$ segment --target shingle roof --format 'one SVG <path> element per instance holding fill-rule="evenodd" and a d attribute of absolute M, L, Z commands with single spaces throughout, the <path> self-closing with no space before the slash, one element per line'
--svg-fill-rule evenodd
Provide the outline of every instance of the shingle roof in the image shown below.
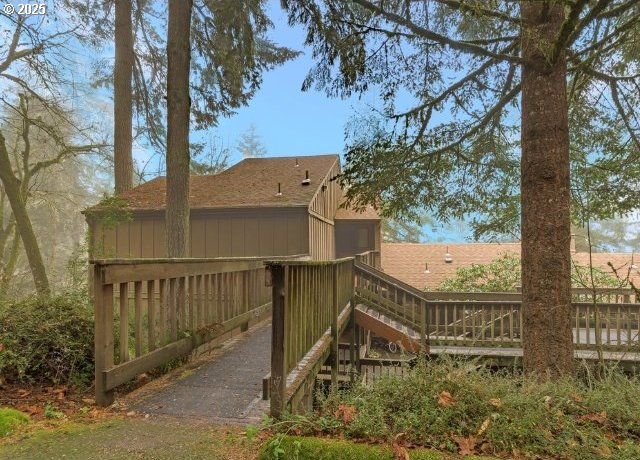
<path fill-rule="evenodd" d="M 321 182 L 339 159 L 338 155 L 320 155 L 314 156 L 259 158 L 246 159 L 216 175 L 190 176 L 190 208 L 265 207 L 305 206 L 309 204 Z M 158 210 L 164 209 L 166 201 L 166 177 L 159 177 L 130 190 L 122 195 L 132 209 Z M 311 185 L 305 186 L 301 184 L 307 170 Z M 276 196 L 278 188 L 280 182 L 282 195 Z M 296 168 L 296 157 L 299 163 Z"/>
<path fill-rule="evenodd" d="M 435 289 L 443 281 L 454 276 L 457 268 L 468 266 L 474 263 L 484 264 L 505 253 L 510 252 L 520 257 L 520 243 L 514 243 L 495 244 L 491 243 L 451 244 L 384 243 L 381 248 L 381 262 L 383 270 L 387 273 L 421 290 L 426 288 Z M 453 259 L 452 263 L 445 263 L 444 258 L 447 248 Z M 428 263 L 429 273 L 425 273 L 425 263 Z"/>
<path fill-rule="evenodd" d="M 436 289 L 443 280 L 455 276 L 456 269 L 474 264 L 485 264 L 506 253 L 512 253 L 520 258 L 521 250 L 520 243 L 478 243 L 456 244 L 423 244 L 401 243 L 383 243 L 381 250 L 381 262 L 383 270 L 387 273 L 419 289 Z M 610 262 L 617 268 L 623 268 L 619 273 L 625 276 L 631 265 L 632 254 L 618 253 L 592 253 L 594 266 L 606 272 L 612 272 L 606 263 Z M 589 253 L 572 253 L 573 260 L 582 265 L 588 265 Z M 632 278 L 636 284 L 640 286 L 640 271 L 632 269 Z M 444 256 L 447 251 L 447 246 L 453 260 L 450 264 L 444 261 Z M 634 259 L 635 263 L 640 266 L 640 258 L 636 255 Z M 425 263 L 428 263 L 429 273 L 425 273 Z"/>

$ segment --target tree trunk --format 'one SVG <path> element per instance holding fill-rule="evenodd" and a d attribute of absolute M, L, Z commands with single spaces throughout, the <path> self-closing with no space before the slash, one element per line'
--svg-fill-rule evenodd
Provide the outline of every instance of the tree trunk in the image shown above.
<path fill-rule="evenodd" d="M 5 298 L 9 289 L 9 286 L 13 278 L 18 260 L 21 238 L 15 225 L 12 234 L 12 241 L 7 260 L 3 268 L 3 271 L 0 277 L 0 301 Z"/>
<path fill-rule="evenodd" d="M 20 181 L 14 176 L 4 138 L 0 132 L 0 180 L 2 183 L 13 213 L 17 230 L 20 234 L 38 295 L 48 295 L 50 292 L 49 282 L 37 240 L 29 217 L 27 211 L 25 202 L 20 193 Z"/>
<path fill-rule="evenodd" d="M 166 199 L 166 227 L 168 257 L 187 257 L 189 252 L 189 164 L 190 160 L 189 149 L 189 120 L 190 108 L 189 85 L 190 55 L 190 28 L 192 0 L 170 0 L 167 50 L 168 62 L 167 85 L 167 150 L 166 154 L 167 170 Z"/>
<path fill-rule="evenodd" d="M 114 159 L 115 193 L 120 194 L 132 188 L 133 178 L 132 145 L 132 88 L 133 52 L 132 17 L 132 5 L 131 0 L 115 0 L 115 54 L 114 77 Z"/>
<path fill-rule="evenodd" d="M 525 373 L 554 379 L 572 372 L 574 366 L 571 318 L 570 199 L 569 162 L 568 110 L 566 94 L 566 60 L 563 52 L 553 64 L 549 62 L 550 48 L 564 19 L 564 11 L 562 3 L 551 2 L 522 2 L 521 11 L 523 30 L 522 104 L 522 126 L 521 133 L 522 149 L 521 172 L 522 240 L 522 293 L 524 365 Z"/>

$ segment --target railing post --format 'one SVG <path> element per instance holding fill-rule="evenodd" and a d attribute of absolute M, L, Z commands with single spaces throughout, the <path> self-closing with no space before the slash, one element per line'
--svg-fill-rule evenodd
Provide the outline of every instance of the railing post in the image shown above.
<path fill-rule="evenodd" d="M 338 298 L 338 264 L 332 264 L 332 306 L 331 347 L 330 351 L 331 359 L 331 381 L 332 391 L 337 391 L 338 385 L 339 353 L 338 350 L 339 346 L 338 327 L 338 317 L 339 313 Z"/>
<path fill-rule="evenodd" d="M 94 303 L 94 327 L 95 381 L 95 394 L 96 404 L 100 406 L 107 406 L 113 403 L 114 399 L 114 394 L 113 389 L 107 390 L 104 371 L 113 366 L 113 285 L 109 284 L 104 284 L 104 273 L 102 265 L 96 263 L 94 266 L 93 283 Z"/>
<path fill-rule="evenodd" d="M 428 303 L 422 299 L 421 303 L 420 316 L 420 340 L 422 353 L 426 356 L 428 355 L 430 351 L 428 347 L 427 339 L 426 335 L 427 327 L 427 317 L 428 317 L 427 313 Z"/>
<path fill-rule="evenodd" d="M 356 367 L 356 332 L 357 328 L 355 318 L 355 297 L 353 294 L 350 300 L 350 328 L 351 332 L 350 337 L 350 381 L 352 385 L 355 381 Z"/>
<path fill-rule="evenodd" d="M 271 416 L 276 418 L 279 417 L 284 409 L 286 394 L 286 379 L 287 377 L 285 357 L 286 344 L 285 325 L 285 304 L 284 277 L 285 271 L 283 266 L 274 264 L 267 267 L 270 273 L 272 288 L 272 331 L 270 395 L 271 397 L 270 408 Z"/>

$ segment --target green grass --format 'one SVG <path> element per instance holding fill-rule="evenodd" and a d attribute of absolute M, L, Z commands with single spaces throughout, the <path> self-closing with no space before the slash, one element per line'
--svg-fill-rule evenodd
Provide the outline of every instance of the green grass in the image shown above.
<path fill-rule="evenodd" d="M 364 459 L 371 460 L 394 460 L 393 449 L 388 446 L 372 445 L 343 440 L 322 438 L 291 436 L 276 436 L 265 444 L 260 453 L 258 460 L 360 460 Z M 451 460 L 457 457 L 425 449 L 409 449 L 410 460 Z M 469 457 L 465 458 L 480 460 L 487 457 Z"/>
<path fill-rule="evenodd" d="M 14 409 L 8 408 L 0 408 L 0 438 L 10 435 L 14 431 L 16 427 L 29 423 L 29 417 L 25 414 L 21 412 Z"/>

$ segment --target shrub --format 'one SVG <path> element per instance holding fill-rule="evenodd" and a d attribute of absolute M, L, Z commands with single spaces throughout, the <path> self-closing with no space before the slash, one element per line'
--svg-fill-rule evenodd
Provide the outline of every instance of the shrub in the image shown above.
<path fill-rule="evenodd" d="M 36 382 L 40 383 L 69 384 L 82 387 L 90 383 L 93 376 L 93 315 L 86 292 L 69 292 L 46 298 L 31 298 L 11 304 L 6 304 L 0 312 L 0 373 L 10 383 Z"/>

